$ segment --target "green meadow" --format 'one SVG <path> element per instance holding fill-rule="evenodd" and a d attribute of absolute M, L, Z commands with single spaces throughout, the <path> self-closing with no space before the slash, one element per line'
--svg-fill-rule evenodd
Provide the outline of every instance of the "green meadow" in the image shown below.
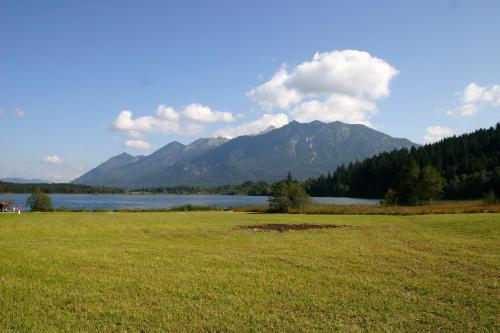
<path fill-rule="evenodd" d="M 500 331 L 500 214 L 458 214 L 394 216 L 370 215 L 284 215 L 220 212 L 154 213 L 52 213 L 0 214 L 0 332 L 68 332 L 259 331 L 284 332 L 307 331 L 338 331 L 475 332 Z M 267 223 L 336 224 L 346 226 L 337 228 L 279 232 L 245 229 L 240 226 L 262 225 Z"/>

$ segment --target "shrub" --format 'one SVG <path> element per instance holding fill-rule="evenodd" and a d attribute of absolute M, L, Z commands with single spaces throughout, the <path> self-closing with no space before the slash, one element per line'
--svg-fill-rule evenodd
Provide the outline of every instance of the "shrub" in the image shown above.
<path fill-rule="evenodd" d="M 51 211 L 52 209 L 52 202 L 50 197 L 46 194 L 42 192 L 40 188 L 36 188 L 34 192 L 30 196 L 27 200 L 27 204 L 30 208 L 31 211 L 40 211 L 42 212 L 47 211 Z"/>
<path fill-rule="evenodd" d="M 488 205 L 496 204 L 498 201 L 498 199 L 493 190 L 490 190 L 483 195 L 483 204 Z"/>
<path fill-rule="evenodd" d="M 382 204 L 389 206 L 392 206 L 397 205 L 397 194 L 393 189 L 389 189 L 386 194 L 383 200 L 382 199 Z"/>
<path fill-rule="evenodd" d="M 269 206 L 271 211 L 276 212 L 287 212 L 292 209 L 302 209 L 310 204 L 310 197 L 306 192 L 302 184 L 288 179 L 288 180 L 276 183 L 271 188 L 271 195 L 269 199 Z"/>
<path fill-rule="evenodd" d="M 219 211 L 224 210 L 223 208 L 214 206 L 199 206 L 190 204 L 186 204 L 186 205 L 179 206 L 175 206 L 168 209 L 168 211 L 175 212 L 180 212 L 199 211 Z"/>

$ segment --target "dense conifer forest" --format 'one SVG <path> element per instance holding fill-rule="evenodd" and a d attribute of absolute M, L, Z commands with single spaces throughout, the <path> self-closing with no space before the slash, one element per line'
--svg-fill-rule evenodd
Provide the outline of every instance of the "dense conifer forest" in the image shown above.
<path fill-rule="evenodd" d="M 439 142 L 415 148 L 395 150 L 391 152 L 382 153 L 370 158 L 345 165 L 341 165 L 332 173 L 307 180 L 305 184 L 308 193 L 313 196 L 341 196 L 375 198 L 383 198 L 390 189 L 398 188 L 398 180 L 403 171 L 416 163 L 420 168 L 431 167 L 439 172 L 445 181 L 442 197 L 444 199 L 467 199 L 480 198 L 486 193 L 492 191 L 498 196 L 500 192 L 500 123 L 488 129 L 481 129 L 471 133 L 444 139 Z"/>

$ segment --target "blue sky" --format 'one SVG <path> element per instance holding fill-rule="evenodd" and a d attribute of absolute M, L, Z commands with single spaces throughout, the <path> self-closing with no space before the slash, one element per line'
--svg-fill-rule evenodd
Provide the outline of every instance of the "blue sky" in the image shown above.
<path fill-rule="evenodd" d="M 61 181 L 71 180 L 113 155 L 126 151 L 135 154 L 147 154 L 173 140 L 188 143 L 197 137 L 232 136 L 259 131 L 270 125 L 280 126 L 288 121 L 335 120 L 365 124 L 396 137 L 405 137 L 420 143 L 493 125 L 500 120 L 500 84 L 499 1 L 176 1 L 12 1 L 0 0 L 0 141 L 4 146 L 0 161 L 0 177 L 33 177 Z"/>

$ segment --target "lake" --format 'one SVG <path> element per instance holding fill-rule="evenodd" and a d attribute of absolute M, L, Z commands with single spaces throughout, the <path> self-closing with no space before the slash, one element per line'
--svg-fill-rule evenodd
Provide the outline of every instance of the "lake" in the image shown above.
<path fill-rule="evenodd" d="M 249 205 L 266 205 L 268 197 L 264 196 L 219 195 L 122 195 L 118 194 L 106 195 L 102 194 L 98 195 L 90 194 L 50 194 L 54 207 L 61 208 L 93 210 L 97 208 L 114 209 L 151 208 L 151 209 L 166 208 L 190 204 L 195 205 L 207 205 L 228 208 Z M 373 205 L 377 204 L 380 200 L 332 197 L 323 197 L 321 198 L 313 198 L 313 202 L 321 204 L 364 204 Z M 0 194 L 0 200 L 11 200 L 15 206 L 21 207 L 22 210 L 27 210 L 26 201 L 30 194 Z"/>

